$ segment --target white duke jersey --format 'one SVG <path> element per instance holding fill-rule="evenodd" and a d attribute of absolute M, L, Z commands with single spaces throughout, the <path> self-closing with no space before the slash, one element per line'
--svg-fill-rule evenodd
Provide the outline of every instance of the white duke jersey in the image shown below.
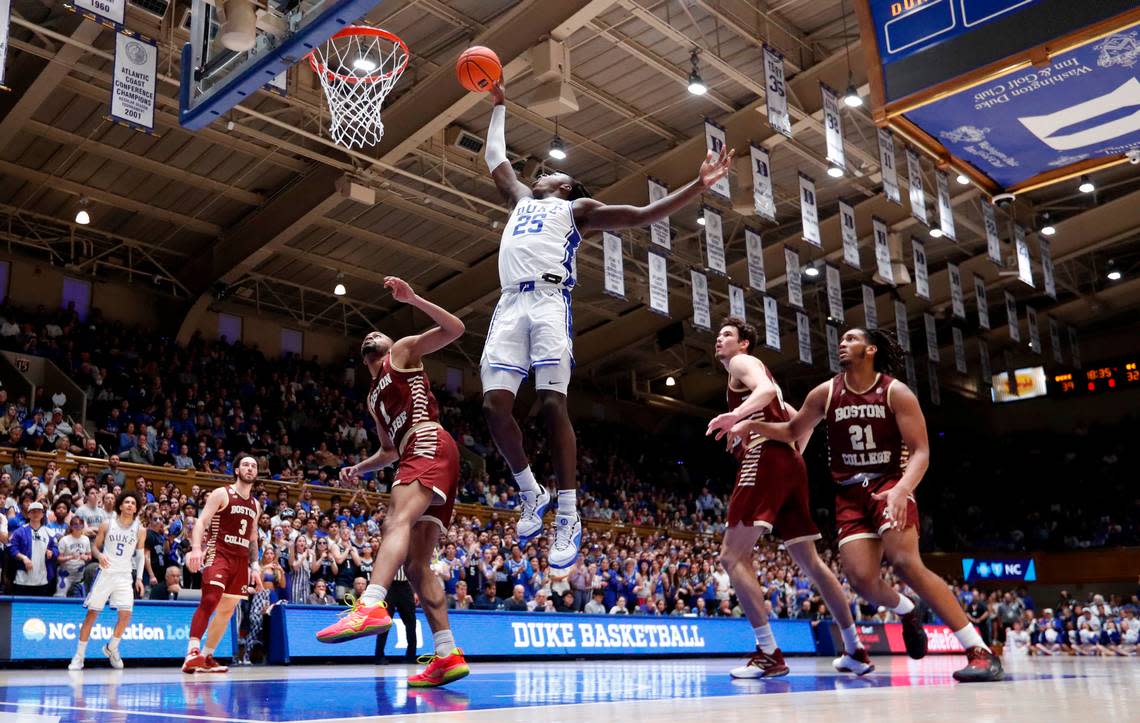
<path fill-rule="evenodd" d="M 556 197 L 547 197 L 542 199 L 524 198 L 516 204 L 502 234 L 499 253 L 499 271 L 501 288 L 512 288 L 523 282 L 546 282 L 572 289 L 576 282 L 576 251 L 582 238 L 573 220 L 572 202 Z"/>
<path fill-rule="evenodd" d="M 132 573 L 133 560 L 138 543 L 139 522 L 137 518 L 126 529 L 120 525 L 118 515 L 108 520 L 108 528 L 104 538 L 102 554 L 111 563 L 105 572 L 110 573 Z"/>

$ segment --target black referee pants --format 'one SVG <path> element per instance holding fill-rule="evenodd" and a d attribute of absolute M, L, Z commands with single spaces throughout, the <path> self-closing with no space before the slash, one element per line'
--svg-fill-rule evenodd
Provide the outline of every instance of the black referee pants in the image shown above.
<path fill-rule="evenodd" d="M 394 580 L 388 590 L 385 600 L 388 606 L 390 614 L 397 614 L 405 629 L 408 644 L 404 657 L 404 662 L 416 663 L 418 643 L 416 633 L 416 620 L 414 595 L 411 584 L 405 580 Z M 377 659 L 387 659 L 384 652 L 390 630 L 378 635 L 376 641 L 375 655 Z"/>

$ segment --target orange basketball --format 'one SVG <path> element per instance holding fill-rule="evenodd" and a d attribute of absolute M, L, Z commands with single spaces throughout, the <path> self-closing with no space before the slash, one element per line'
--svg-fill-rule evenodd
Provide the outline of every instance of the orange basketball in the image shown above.
<path fill-rule="evenodd" d="M 475 46 L 464 51 L 457 60 L 456 71 L 460 84 L 466 89 L 472 92 L 488 92 L 491 88 L 502 77 L 502 65 L 496 53 L 487 47 Z"/>

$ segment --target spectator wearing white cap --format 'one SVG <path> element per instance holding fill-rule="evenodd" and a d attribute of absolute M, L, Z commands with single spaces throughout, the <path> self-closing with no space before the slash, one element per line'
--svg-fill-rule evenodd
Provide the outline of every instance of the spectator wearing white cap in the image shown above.
<path fill-rule="evenodd" d="M 34 501 L 27 507 L 28 523 L 12 533 L 11 546 L 17 569 L 14 579 L 13 594 L 29 596 L 52 596 L 56 573 L 55 569 L 58 552 L 56 541 L 44 524 L 45 513 L 43 504 L 38 501 Z"/>

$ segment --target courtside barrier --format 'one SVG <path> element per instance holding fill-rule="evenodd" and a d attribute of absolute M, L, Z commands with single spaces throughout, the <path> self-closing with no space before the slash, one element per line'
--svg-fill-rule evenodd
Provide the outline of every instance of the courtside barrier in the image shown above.
<path fill-rule="evenodd" d="M 906 652 L 902 634 L 902 625 L 898 623 L 875 623 L 861 622 L 856 624 L 859 637 L 861 641 L 871 655 L 894 654 L 902 654 Z M 964 653 L 964 648 L 947 625 L 924 625 L 928 638 L 928 652 L 932 654 Z M 835 626 L 830 626 L 833 642 L 837 650 L 841 650 L 843 645 L 840 633 Z"/>

